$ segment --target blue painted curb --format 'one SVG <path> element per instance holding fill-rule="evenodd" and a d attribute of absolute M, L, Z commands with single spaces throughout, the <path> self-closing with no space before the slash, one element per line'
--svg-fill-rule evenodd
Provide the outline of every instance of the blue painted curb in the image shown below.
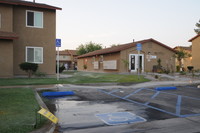
<path fill-rule="evenodd" d="M 169 87 L 157 87 L 154 89 L 158 91 L 163 90 L 176 90 L 178 88 L 171 86 Z"/>
<path fill-rule="evenodd" d="M 67 96 L 76 94 L 72 91 L 66 91 L 62 92 L 43 92 L 42 95 L 44 97 L 49 97 L 62 96 Z"/>

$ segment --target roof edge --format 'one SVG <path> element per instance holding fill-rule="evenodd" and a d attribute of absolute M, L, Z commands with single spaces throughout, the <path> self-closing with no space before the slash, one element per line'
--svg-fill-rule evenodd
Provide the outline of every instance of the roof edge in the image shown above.
<path fill-rule="evenodd" d="M 8 1 L 0 1 L 0 3 L 14 5 L 28 6 L 33 7 L 42 8 L 47 9 L 58 10 L 62 10 L 62 8 L 57 7 L 45 4 L 41 3 L 25 2 L 27 1 L 23 2 L 24 1 L 20 2 Z"/>
<path fill-rule="evenodd" d="M 128 48 L 136 46 L 137 43 L 139 43 L 143 44 L 149 42 L 154 42 L 162 46 L 163 47 L 168 48 L 166 49 L 173 51 L 171 52 L 177 53 L 175 52 L 177 51 L 172 48 L 158 41 L 151 38 L 149 39 L 147 39 L 134 42 L 123 44 L 121 44 L 121 45 L 115 47 L 115 48 L 117 47 L 121 47 L 121 48 L 112 50 L 108 50 L 108 49 L 112 49 L 113 48 L 108 48 L 94 51 L 78 56 L 77 58 L 91 57 L 94 56 L 107 54 L 119 52 L 123 50 L 128 49 Z M 122 48 L 123 45 L 126 46 Z"/>
<path fill-rule="evenodd" d="M 13 32 L 6 32 L 0 31 L 0 39 L 10 40 L 14 40 L 19 38 L 17 34 Z"/>
<path fill-rule="evenodd" d="M 0 37 L 0 39 L 9 40 L 15 40 L 19 38 L 17 37 Z"/>
<path fill-rule="evenodd" d="M 195 39 L 200 36 L 200 34 L 198 34 L 192 38 L 187 41 L 190 42 L 191 42 Z"/>

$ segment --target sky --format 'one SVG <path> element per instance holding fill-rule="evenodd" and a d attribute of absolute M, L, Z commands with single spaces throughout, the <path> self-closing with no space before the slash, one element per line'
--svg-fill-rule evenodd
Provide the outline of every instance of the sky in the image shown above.
<path fill-rule="evenodd" d="M 187 41 L 196 35 L 194 31 L 195 27 L 196 28 L 195 24 L 199 21 L 200 17 L 200 10 L 199 6 L 200 4 L 200 0 L 34 0 L 38 3 L 43 3 L 55 6 L 62 8 L 62 10 L 57 10 L 56 25 L 56 38 L 61 39 L 62 43 L 61 49 L 76 49 L 79 45 L 87 43 L 91 41 L 94 43 L 102 44 L 103 47 L 109 47 L 113 44 L 123 44 L 132 42 L 133 40 L 137 41 L 152 38 L 173 48 L 176 46 L 190 46 L 192 43 Z M 29 1 L 34 1 L 32 0 L 26 0 Z"/>

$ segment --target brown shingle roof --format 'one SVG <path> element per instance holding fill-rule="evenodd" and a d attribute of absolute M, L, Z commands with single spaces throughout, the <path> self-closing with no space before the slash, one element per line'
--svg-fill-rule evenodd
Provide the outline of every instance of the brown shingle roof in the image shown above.
<path fill-rule="evenodd" d="M 77 55 L 76 51 L 77 52 L 76 50 L 62 50 L 64 51 L 59 51 L 59 54 L 62 55 L 69 55 L 76 56 Z"/>
<path fill-rule="evenodd" d="M 180 46 L 178 46 L 174 48 L 175 50 L 181 48 L 185 50 L 191 51 L 192 49 L 192 47 Z"/>
<path fill-rule="evenodd" d="M 39 3 L 35 3 L 27 1 L 19 0 L 0 0 L 0 3 L 3 4 L 17 5 L 24 6 L 34 7 L 48 9 L 57 10 L 61 10 L 63 9 L 58 7 L 47 5 L 48 4 Z"/>
<path fill-rule="evenodd" d="M 148 39 L 144 40 L 131 43 L 120 45 L 113 47 L 104 49 L 98 50 L 82 55 L 78 56 L 78 58 L 81 58 L 93 56 L 107 54 L 112 53 L 119 52 L 126 49 L 133 47 L 135 47 L 137 43 L 141 43 L 142 44 L 148 42 L 154 42 L 174 52 L 176 52 L 175 50 L 163 44 L 162 43 L 151 38 L 152 39 Z"/>
<path fill-rule="evenodd" d="M 77 56 L 77 50 L 68 50 L 69 53 L 74 56 Z"/>
<path fill-rule="evenodd" d="M 189 40 L 187 41 L 191 42 L 195 39 L 200 36 L 200 34 L 199 34 L 195 36 Z"/>
<path fill-rule="evenodd" d="M 9 40 L 18 39 L 18 37 L 16 33 L 10 32 L 4 32 L 0 31 L 0 39 L 8 39 Z"/>

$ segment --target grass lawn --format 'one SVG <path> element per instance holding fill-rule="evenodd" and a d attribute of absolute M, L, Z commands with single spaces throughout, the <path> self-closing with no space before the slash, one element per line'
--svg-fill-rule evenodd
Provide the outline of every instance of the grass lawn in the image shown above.
<path fill-rule="evenodd" d="M 146 79 L 142 76 L 140 76 L 139 80 L 137 75 L 127 75 L 117 74 L 101 73 L 83 72 L 74 72 L 68 71 L 70 72 L 65 72 L 64 74 L 72 75 L 72 77 L 66 78 L 60 78 L 59 82 L 58 80 L 57 82 L 56 78 L 32 78 L 30 79 L 26 78 L 22 78 L 4 79 L 0 79 L 0 86 L 17 85 L 36 85 L 55 84 L 72 84 L 91 83 L 130 83 L 145 82 L 150 80 Z"/>
<path fill-rule="evenodd" d="M 35 98 L 34 93 L 32 90 L 33 89 L 25 88 L 1 88 L 0 91 L 0 121 L 1 119 L 0 126 L 0 132 L 3 133 L 26 133 L 31 131 L 34 130 L 34 126 L 36 122 L 36 111 L 38 111 L 39 107 L 39 106 Z M 41 117 L 41 124 L 45 124 L 43 123 L 47 120 L 45 118 Z M 37 119 L 39 120 L 39 115 L 37 115 Z M 40 126 L 39 124 L 38 128 Z"/>
<path fill-rule="evenodd" d="M 75 72 L 73 75 L 73 77 L 68 78 L 68 82 L 73 83 L 132 83 L 143 82 L 150 81 L 146 79 L 142 76 L 140 76 L 139 80 L 137 75 L 126 75 L 118 74 L 104 73 L 100 73 L 84 72 Z M 68 73 L 66 72 L 65 72 L 66 74 Z M 70 71 L 69 74 L 71 74 Z"/>

